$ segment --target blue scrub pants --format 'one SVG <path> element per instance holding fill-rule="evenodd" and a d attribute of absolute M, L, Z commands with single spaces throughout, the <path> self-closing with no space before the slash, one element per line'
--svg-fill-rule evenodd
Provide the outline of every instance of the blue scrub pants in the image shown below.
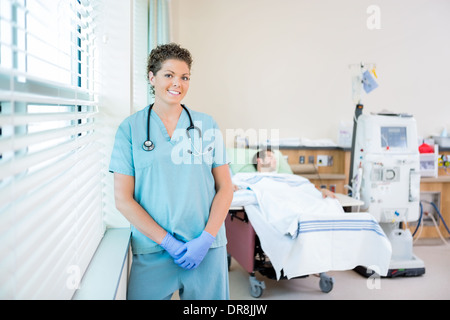
<path fill-rule="evenodd" d="M 165 251 L 146 254 L 134 254 L 128 286 L 128 294 L 127 298 L 130 300 L 169 300 L 175 291 L 179 290 L 180 299 L 193 300 L 229 300 L 229 292 L 228 269 L 226 246 L 215 248 L 211 248 L 201 263 L 196 269 L 190 270 L 186 270 L 175 264 L 173 258 Z"/>

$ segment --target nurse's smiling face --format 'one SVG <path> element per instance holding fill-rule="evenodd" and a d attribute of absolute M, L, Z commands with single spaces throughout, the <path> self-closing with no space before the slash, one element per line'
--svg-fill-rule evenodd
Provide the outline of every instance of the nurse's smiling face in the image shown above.
<path fill-rule="evenodd" d="M 155 94 L 155 101 L 162 102 L 170 105 L 175 104 L 180 104 L 189 89 L 190 73 L 190 69 L 185 61 L 174 59 L 168 59 L 162 63 L 162 67 L 155 75 L 150 70 L 149 75 L 149 81 L 154 86 Z"/>

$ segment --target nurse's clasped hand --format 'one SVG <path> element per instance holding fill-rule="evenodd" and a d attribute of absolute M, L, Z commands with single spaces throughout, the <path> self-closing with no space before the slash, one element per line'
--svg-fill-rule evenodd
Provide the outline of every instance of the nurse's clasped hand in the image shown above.
<path fill-rule="evenodd" d="M 175 263 L 183 268 L 188 270 L 193 269 L 199 266 L 215 239 L 216 238 L 209 233 L 204 230 L 199 237 L 195 238 L 190 241 L 186 243 L 179 249 L 175 253 L 176 257 L 181 255 L 181 258 L 175 259 Z"/>
<path fill-rule="evenodd" d="M 181 248 L 182 248 L 185 243 L 176 239 L 168 232 L 164 238 L 163 239 L 160 245 L 175 259 L 177 259 L 181 257 L 181 255 L 176 255 L 176 252 Z"/>

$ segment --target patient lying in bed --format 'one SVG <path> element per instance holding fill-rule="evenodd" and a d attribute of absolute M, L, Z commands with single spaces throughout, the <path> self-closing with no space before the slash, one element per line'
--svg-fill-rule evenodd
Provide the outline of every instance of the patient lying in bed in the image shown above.
<path fill-rule="evenodd" d="M 277 173 L 277 160 L 275 155 L 269 146 L 268 148 L 259 151 L 254 155 L 253 163 L 257 172 L 264 173 Z M 335 194 L 329 190 L 325 189 L 320 189 L 323 197 L 324 198 L 328 197 L 332 198 L 336 198 Z M 240 189 L 240 187 L 233 183 L 234 192 Z"/>
<path fill-rule="evenodd" d="M 352 213 L 344 212 L 339 202 L 332 193 L 326 190 L 319 191 L 309 180 L 294 174 L 274 172 L 275 162 L 270 156 L 256 155 L 257 172 L 239 172 L 233 175 L 232 179 L 236 189 L 231 206 L 243 206 L 252 225 L 259 237 L 263 249 L 270 259 L 279 278 L 282 269 L 287 278 L 333 270 L 348 270 L 360 265 L 369 266 L 376 265 L 381 275 L 385 275 L 388 270 L 391 252 L 390 244 L 376 220 L 369 213 Z"/>

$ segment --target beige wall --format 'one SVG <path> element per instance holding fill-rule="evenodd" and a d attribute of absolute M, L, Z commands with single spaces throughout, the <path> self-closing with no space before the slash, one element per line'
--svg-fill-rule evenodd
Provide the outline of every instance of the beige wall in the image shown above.
<path fill-rule="evenodd" d="M 445 127 L 450 131 L 450 37 L 450 0 L 381 0 L 377 1 L 353 0 L 337 1 L 277 0 L 171 0 L 172 39 L 190 49 L 194 57 L 190 91 L 185 102 L 195 109 L 214 115 L 222 129 L 280 129 L 280 138 L 299 137 L 314 139 L 330 138 L 336 142 L 339 121 L 351 121 L 355 109 L 352 101 L 349 64 L 363 62 L 376 62 L 379 88 L 364 97 L 365 112 L 374 112 L 386 109 L 396 112 L 411 112 L 417 120 L 419 134 L 426 137 L 439 132 Z M 368 30 L 367 19 L 371 17 L 366 11 L 372 3 L 380 7 L 380 29 Z"/>

